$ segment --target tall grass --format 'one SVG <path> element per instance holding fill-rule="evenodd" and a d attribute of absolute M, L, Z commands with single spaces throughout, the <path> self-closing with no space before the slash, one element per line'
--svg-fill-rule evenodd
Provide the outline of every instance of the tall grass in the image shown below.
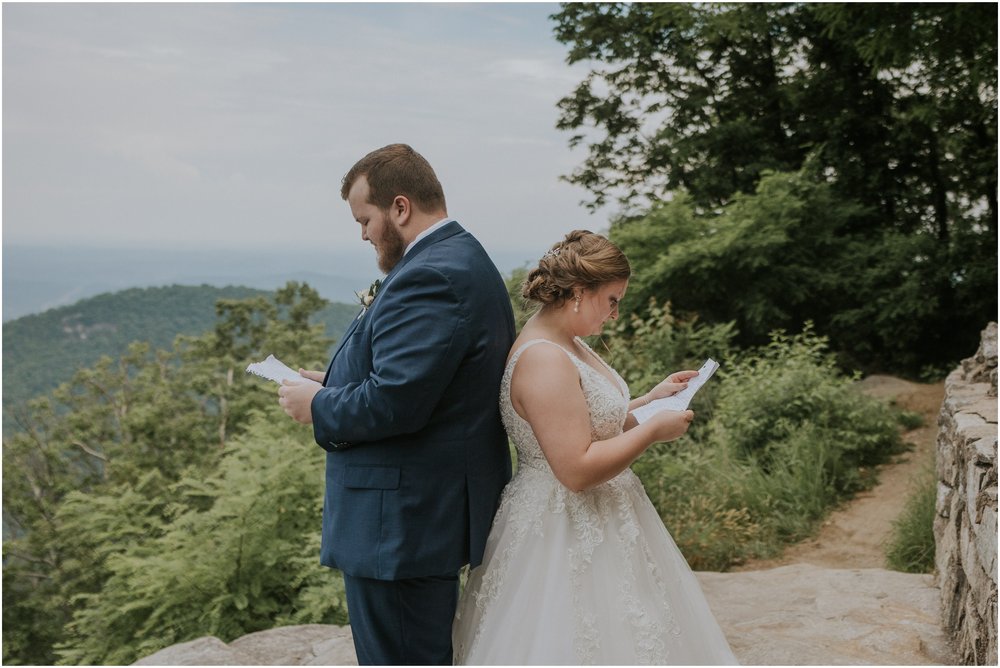
<path fill-rule="evenodd" d="M 914 488 L 907 500 L 900 515 L 893 523 L 893 531 L 886 552 L 886 564 L 889 569 L 912 573 L 931 573 L 934 569 L 935 544 L 933 530 L 933 525 L 936 509 L 937 484 L 933 468 L 927 465 L 921 472 Z"/>

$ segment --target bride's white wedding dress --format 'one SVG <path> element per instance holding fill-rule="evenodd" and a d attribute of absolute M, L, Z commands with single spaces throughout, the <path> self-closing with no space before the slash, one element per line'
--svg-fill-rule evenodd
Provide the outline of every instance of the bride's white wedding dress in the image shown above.
<path fill-rule="evenodd" d="M 606 483 L 582 492 L 573 492 L 556 480 L 528 423 L 517 414 L 510 401 L 511 374 L 522 352 L 532 344 L 556 344 L 539 339 L 526 342 L 511 357 L 502 380 L 500 399 L 503 421 L 518 453 L 518 471 L 505 490 L 488 541 L 483 564 L 470 573 L 453 628 L 455 664 L 553 665 L 558 664 L 733 664 L 737 662 L 694 576 L 645 493 L 640 481 L 629 468 Z M 576 366 L 590 411 L 593 440 L 604 440 L 621 433 L 629 404 L 627 384 L 610 367 L 618 386 L 561 345 Z"/>

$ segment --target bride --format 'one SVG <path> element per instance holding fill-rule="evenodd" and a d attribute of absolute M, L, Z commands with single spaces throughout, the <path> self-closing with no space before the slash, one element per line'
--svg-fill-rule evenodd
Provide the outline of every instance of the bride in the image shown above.
<path fill-rule="evenodd" d="M 679 438 L 686 432 L 694 413 L 663 411 L 639 425 L 630 412 L 652 400 L 678 392 L 697 371 L 675 372 L 644 396 L 630 400 L 626 382 L 578 337 L 599 333 L 605 321 L 616 317 L 630 277 L 629 262 L 617 247 L 601 235 L 576 230 L 546 253 L 524 282 L 523 296 L 542 305 L 525 325 L 510 353 L 501 386 L 500 405 L 503 421 L 518 453 L 518 472 L 505 490 L 490 534 L 483 563 L 469 574 L 452 631 L 457 664 L 730 664 L 737 663 L 694 576 L 629 466 L 653 443 Z"/>

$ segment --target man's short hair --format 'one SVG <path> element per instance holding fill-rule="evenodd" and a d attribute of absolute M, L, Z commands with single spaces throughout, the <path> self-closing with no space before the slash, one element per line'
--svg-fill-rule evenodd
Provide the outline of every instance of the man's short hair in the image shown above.
<path fill-rule="evenodd" d="M 356 163 L 342 179 L 341 196 L 345 201 L 351 188 L 358 177 L 365 176 L 370 189 L 368 201 L 383 210 L 389 209 L 396 196 L 402 195 L 408 198 L 415 207 L 424 212 L 445 211 L 446 207 L 443 189 L 433 169 L 425 158 L 405 144 L 392 144 L 371 152 Z"/>

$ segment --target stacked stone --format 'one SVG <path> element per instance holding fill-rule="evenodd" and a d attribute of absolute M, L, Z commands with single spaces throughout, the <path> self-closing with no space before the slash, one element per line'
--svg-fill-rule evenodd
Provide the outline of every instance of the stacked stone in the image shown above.
<path fill-rule="evenodd" d="M 936 576 L 941 593 L 943 621 L 963 664 L 997 665 L 997 491 L 997 323 L 990 323 L 983 332 L 980 347 L 975 356 L 965 360 L 946 380 L 937 441 L 937 512 L 934 523 Z"/>

